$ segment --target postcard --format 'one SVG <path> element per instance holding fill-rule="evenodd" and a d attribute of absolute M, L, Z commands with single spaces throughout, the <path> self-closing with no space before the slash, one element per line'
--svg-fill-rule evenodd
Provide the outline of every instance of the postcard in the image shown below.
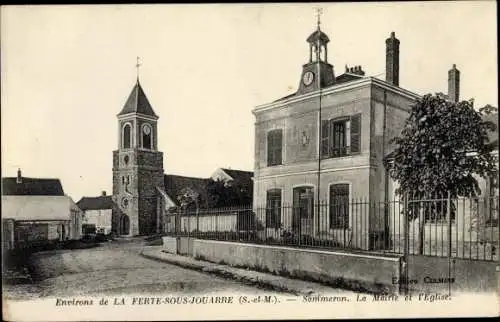
<path fill-rule="evenodd" d="M 448 1 L 440 2 L 190 4 L 1 6 L 2 232 L 3 319 L 10 321 L 99 321 L 323 319 L 499 316 L 500 261 L 498 158 L 498 86 L 495 1 Z"/>

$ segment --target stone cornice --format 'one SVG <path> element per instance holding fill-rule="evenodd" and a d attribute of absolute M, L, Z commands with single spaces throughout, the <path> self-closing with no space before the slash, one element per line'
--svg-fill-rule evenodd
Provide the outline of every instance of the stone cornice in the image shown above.
<path fill-rule="evenodd" d="M 135 118 L 139 118 L 151 121 L 156 121 L 160 118 L 157 116 L 151 116 L 139 113 L 135 113 L 129 113 L 117 116 L 118 120 L 123 120 Z"/>
<path fill-rule="evenodd" d="M 257 106 L 252 112 L 254 115 L 274 108 L 285 107 L 290 104 L 300 102 L 309 99 L 318 97 L 320 93 L 324 96 L 349 90 L 369 85 L 375 85 L 403 96 L 412 99 L 419 99 L 421 96 L 408 90 L 395 86 L 377 78 L 371 77 L 364 77 L 364 78 L 346 83 L 335 85 L 330 87 L 305 94 L 291 97 L 283 100 Z"/>

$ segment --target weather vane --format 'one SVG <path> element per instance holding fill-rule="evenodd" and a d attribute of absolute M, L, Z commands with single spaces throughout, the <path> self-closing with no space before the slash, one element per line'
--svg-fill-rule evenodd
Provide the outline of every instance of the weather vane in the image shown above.
<path fill-rule="evenodd" d="M 317 20 L 318 30 L 320 27 L 321 22 L 320 18 L 323 13 L 323 9 L 319 7 L 315 8 Z"/>
<path fill-rule="evenodd" d="M 140 59 L 141 58 L 137 56 L 136 59 L 136 63 L 137 75 L 137 79 L 139 79 L 139 69 L 141 65 L 139 61 Z"/>

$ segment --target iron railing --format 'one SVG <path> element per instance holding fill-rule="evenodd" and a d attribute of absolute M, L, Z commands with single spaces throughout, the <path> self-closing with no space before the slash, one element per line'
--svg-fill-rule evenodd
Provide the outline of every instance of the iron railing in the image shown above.
<path fill-rule="evenodd" d="M 204 239 L 247 242 L 272 245 L 367 251 L 404 254 L 406 245 L 408 254 L 462 258 L 493 261 L 498 259 L 500 247 L 499 240 L 499 196 L 475 198 L 432 198 L 421 200 L 406 198 L 377 202 L 362 198 L 353 199 L 337 198 L 314 205 L 312 198 L 297 200 L 295 205 L 284 204 L 280 207 L 233 207 L 214 209 L 198 209 L 167 214 L 164 220 L 164 229 L 166 234 L 172 236 L 187 236 Z"/>

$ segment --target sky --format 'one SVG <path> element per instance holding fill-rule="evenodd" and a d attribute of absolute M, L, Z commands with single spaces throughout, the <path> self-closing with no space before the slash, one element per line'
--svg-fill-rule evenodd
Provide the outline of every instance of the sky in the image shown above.
<path fill-rule="evenodd" d="M 159 150 L 164 152 L 164 169 L 167 174 L 208 177 L 220 166 L 252 171 L 254 158 L 254 107 L 295 92 L 299 83 L 302 65 L 308 61 L 307 37 L 316 26 L 315 6 L 323 9 L 321 28 L 330 38 L 328 58 L 339 76 L 346 66 L 361 65 L 368 76 L 385 77 L 385 40 L 393 30 L 400 41 L 400 86 L 419 94 L 447 92 L 447 72 L 454 63 L 461 72 L 461 99 L 475 98 L 476 107 L 488 104 L 498 106 L 496 8 L 495 1 L 454 1 L 450 2 L 359 3 L 249 4 L 14 6 L 1 6 L 1 76 L 2 176 L 15 176 L 19 167 L 26 177 L 60 178 L 65 192 L 77 201 L 83 196 L 95 196 L 104 191 L 112 192 L 112 151 L 118 148 L 118 126 L 117 117 L 136 81 L 136 56 L 140 57 L 140 82 L 159 119 Z"/>

